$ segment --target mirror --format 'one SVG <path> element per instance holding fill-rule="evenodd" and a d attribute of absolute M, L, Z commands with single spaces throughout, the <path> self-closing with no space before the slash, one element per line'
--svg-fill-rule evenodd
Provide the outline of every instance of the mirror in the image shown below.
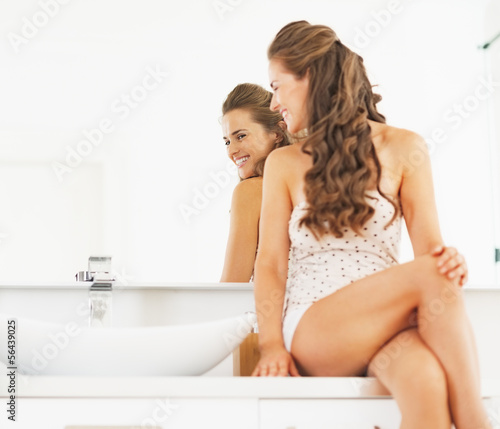
<path fill-rule="evenodd" d="M 500 40 L 485 51 L 477 48 L 500 30 L 500 2 L 454 2 L 450 0 L 427 2 L 362 0 L 329 2 L 318 0 L 191 0 L 183 2 L 117 0 L 76 2 L 45 0 L 35 3 L 9 2 L 0 6 L 2 38 L 1 49 L 3 86 L 0 143 L 0 282 L 72 282 L 75 273 L 85 269 L 89 255 L 113 255 L 114 268 L 128 281 L 216 282 L 221 273 L 228 230 L 231 193 L 239 178 L 226 156 L 219 122 L 221 105 L 228 92 L 239 82 L 253 82 L 268 88 L 266 48 L 278 30 L 289 21 L 303 19 L 331 26 L 343 42 L 363 56 L 372 82 L 384 99 L 378 107 L 392 125 L 410 129 L 427 138 L 432 156 L 435 187 L 444 241 L 459 248 L 468 260 L 471 286 L 492 286 L 498 279 L 493 250 L 499 246 L 498 171 L 500 133 L 495 128 L 499 115 Z M 402 260 L 412 258 L 408 242 L 403 249 Z"/>

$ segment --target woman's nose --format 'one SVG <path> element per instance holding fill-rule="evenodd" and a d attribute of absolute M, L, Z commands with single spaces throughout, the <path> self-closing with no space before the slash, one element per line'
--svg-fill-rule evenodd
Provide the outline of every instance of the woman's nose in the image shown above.
<path fill-rule="evenodd" d="M 271 111 L 275 111 L 279 109 L 279 103 L 277 102 L 275 93 L 273 93 L 270 105 L 270 109 Z"/>
<path fill-rule="evenodd" d="M 232 160 L 233 158 L 233 156 L 238 153 L 239 149 L 234 141 L 230 141 L 228 145 L 227 146 L 227 151 L 228 155 Z"/>

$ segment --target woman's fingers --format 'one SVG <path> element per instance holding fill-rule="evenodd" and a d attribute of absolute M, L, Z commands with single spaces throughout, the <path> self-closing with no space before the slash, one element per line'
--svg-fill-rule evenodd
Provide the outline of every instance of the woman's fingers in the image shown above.
<path fill-rule="evenodd" d="M 458 255 L 458 251 L 453 247 L 449 247 L 439 246 L 434 249 L 431 253 L 432 255 L 437 257 L 437 266 L 440 273 L 444 274 L 451 269 L 455 268 L 457 264 L 455 259 Z"/>
<path fill-rule="evenodd" d="M 464 262 L 460 265 L 454 270 L 449 273 L 448 276 L 451 279 L 458 279 L 459 285 L 460 286 L 461 286 L 465 285 L 468 279 L 468 272 L 467 267 L 464 260 Z"/>
<path fill-rule="evenodd" d="M 444 246 L 438 246 L 432 250 L 431 255 L 434 256 L 438 256 L 447 248 Z"/>
<path fill-rule="evenodd" d="M 265 364 L 258 364 L 252 376 L 257 376 L 264 377 L 271 376 L 273 375 L 269 365 Z"/>
<path fill-rule="evenodd" d="M 464 258 L 464 263 L 462 264 L 463 272 L 460 276 L 460 283 L 459 281 L 460 286 L 462 286 L 466 284 L 468 280 L 468 270 L 467 265 Z"/>
<path fill-rule="evenodd" d="M 439 265 L 439 272 L 442 274 L 450 273 L 455 274 L 450 277 L 455 277 L 457 273 L 456 271 L 461 268 L 463 268 L 462 265 L 464 262 L 463 256 L 459 255 L 455 255 L 457 256 L 452 257 L 445 262 L 444 261 L 440 267 Z"/>
<path fill-rule="evenodd" d="M 278 372 L 278 366 L 277 364 L 273 362 L 274 363 L 269 364 L 268 369 L 268 375 L 271 376 L 277 376 Z"/>
<path fill-rule="evenodd" d="M 291 360 L 290 368 L 289 370 L 289 374 L 292 376 L 301 376 L 298 370 L 297 369 L 295 364 L 293 360 Z"/>
<path fill-rule="evenodd" d="M 450 268 L 455 266 L 455 260 L 459 254 L 455 248 L 451 247 L 446 247 L 443 252 L 439 255 L 437 264 L 439 269 L 440 273 L 444 273 Z"/>
<path fill-rule="evenodd" d="M 446 247 L 444 251 L 439 255 L 437 263 L 438 268 L 440 273 L 445 273 L 456 268 L 457 267 L 462 265 L 466 262 L 464 258 L 454 247 Z"/>
<path fill-rule="evenodd" d="M 300 375 L 297 370 L 293 361 L 293 360 L 286 350 L 285 352 L 275 355 L 264 358 L 261 358 L 256 367 L 252 373 L 252 376 L 259 376 L 263 377 L 270 376 L 274 377 L 279 376 L 284 376 L 291 375 L 296 376 Z"/>
<path fill-rule="evenodd" d="M 438 257 L 437 265 L 440 273 L 447 276 L 450 280 L 457 279 L 460 286 L 462 286 L 467 282 L 468 276 L 468 270 L 465 259 L 454 247 L 446 247 L 442 246 L 433 250 L 432 254 Z"/>

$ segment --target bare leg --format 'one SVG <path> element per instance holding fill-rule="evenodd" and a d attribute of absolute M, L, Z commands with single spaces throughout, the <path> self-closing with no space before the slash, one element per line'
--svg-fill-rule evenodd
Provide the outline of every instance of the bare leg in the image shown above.
<path fill-rule="evenodd" d="M 482 429 L 491 428 L 481 399 L 479 370 L 476 346 L 471 326 L 467 316 L 461 290 L 457 285 L 445 280 L 438 295 L 433 287 L 427 287 L 419 306 L 418 319 L 419 333 L 424 341 L 436 355 L 445 369 L 447 375 L 450 406 L 454 423 L 457 429 Z"/>
<path fill-rule="evenodd" d="M 377 377 L 389 390 L 398 404 L 402 414 L 401 429 L 451 429 L 451 418 L 448 403 L 448 393 L 446 376 L 444 370 L 436 357 L 421 338 L 416 329 L 409 329 L 398 334 L 379 350 L 370 363 L 368 369 L 368 375 Z"/>
<path fill-rule="evenodd" d="M 453 419 L 457 429 L 491 429 L 481 400 L 475 344 L 466 314 L 460 287 L 437 272 L 435 257 L 426 255 L 417 258 L 411 262 L 390 268 L 362 279 L 317 302 L 305 313 L 298 326 L 292 344 L 292 354 L 301 372 L 312 375 L 359 375 L 365 372 L 369 361 L 386 342 L 403 330 L 413 326 L 418 322 L 418 331 L 423 341 L 435 355 L 444 369 L 448 383 L 449 401 Z M 418 311 L 416 320 L 410 317 Z"/>

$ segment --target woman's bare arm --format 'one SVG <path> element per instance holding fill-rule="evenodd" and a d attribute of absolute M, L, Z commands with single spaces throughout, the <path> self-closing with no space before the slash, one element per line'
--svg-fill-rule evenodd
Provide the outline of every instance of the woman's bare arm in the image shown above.
<path fill-rule="evenodd" d="M 406 224 L 411 241 L 415 257 L 430 253 L 435 247 L 444 245 L 440 230 L 435 200 L 430 157 L 424 139 L 416 134 L 402 129 L 399 133 L 402 138 L 399 147 L 401 158 L 405 160 L 405 165 L 400 190 L 401 203 Z"/>
<path fill-rule="evenodd" d="M 261 352 L 261 358 L 253 374 L 261 376 L 272 375 L 298 375 L 298 372 L 290 356 L 284 347 L 282 331 L 282 315 L 288 270 L 288 256 L 290 243 L 288 232 L 288 223 L 291 215 L 292 205 L 286 181 L 286 177 L 292 173 L 286 159 L 287 147 L 273 151 L 267 159 L 264 173 L 263 196 L 260 225 L 260 241 L 258 254 L 255 267 L 255 300 L 259 329 L 259 345 Z"/>
<path fill-rule="evenodd" d="M 222 275 L 220 281 L 223 282 L 249 282 L 253 271 L 258 243 L 258 233 L 262 196 L 262 178 L 258 177 L 245 180 L 239 183 L 234 189 L 231 203 L 230 226 Z"/>
<path fill-rule="evenodd" d="M 437 262 L 442 274 L 448 275 L 449 279 L 460 276 L 460 284 L 463 285 L 467 279 L 467 269 L 464 258 L 453 247 L 445 247 L 441 234 L 435 199 L 430 158 L 425 140 L 417 134 L 404 130 L 400 130 L 399 158 L 405 161 L 400 191 L 401 202 L 405 219 L 415 256 L 429 253 L 439 257 Z"/>

